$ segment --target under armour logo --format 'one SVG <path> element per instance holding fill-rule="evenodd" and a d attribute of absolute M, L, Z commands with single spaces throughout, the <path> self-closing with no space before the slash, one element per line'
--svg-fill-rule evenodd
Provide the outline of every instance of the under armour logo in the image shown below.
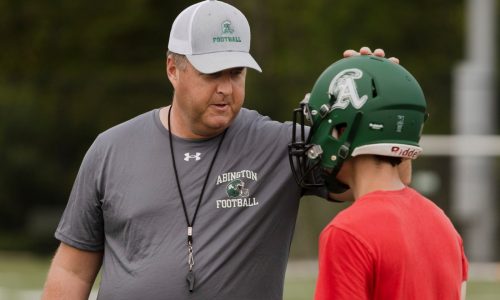
<path fill-rule="evenodd" d="M 190 153 L 189 152 L 184 154 L 185 156 L 184 160 L 186 161 L 190 161 L 190 159 L 195 159 L 197 161 L 201 159 L 201 153 L 197 152 L 196 153 L 195 155 L 190 155 Z"/>

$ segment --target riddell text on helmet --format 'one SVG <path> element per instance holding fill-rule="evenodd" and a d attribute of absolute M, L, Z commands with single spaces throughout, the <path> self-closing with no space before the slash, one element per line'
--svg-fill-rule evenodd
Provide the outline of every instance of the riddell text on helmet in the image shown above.
<path fill-rule="evenodd" d="M 401 157 L 409 158 L 413 159 L 417 158 L 421 152 L 422 151 L 417 149 L 408 147 L 402 148 L 397 146 L 393 146 L 391 149 L 391 152 L 396 154 L 396 156 Z"/>

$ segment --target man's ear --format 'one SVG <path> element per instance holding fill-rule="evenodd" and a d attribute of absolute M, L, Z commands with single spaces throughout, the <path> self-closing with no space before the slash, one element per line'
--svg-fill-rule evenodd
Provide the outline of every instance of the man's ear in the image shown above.
<path fill-rule="evenodd" d="M 178 75 L 179 69 L 178 69 L 172 56 L 170 55 L 169 55 L 166 60 L 166 72 L 167 76 L 174 87 L 176 86 Z"/>

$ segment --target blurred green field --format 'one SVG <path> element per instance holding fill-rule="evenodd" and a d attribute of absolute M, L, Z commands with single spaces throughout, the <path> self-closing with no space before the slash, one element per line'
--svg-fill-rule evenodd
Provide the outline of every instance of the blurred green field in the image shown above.
<path fill-rule="evenodd" d="M 39 257 L 26 254 L 14 254 L 0 253 L 0 300 L 29 300 L 40 299 L 40 295 L 43 284 L 49 265 L 49 259 L 45 257 Z M 313 298 L 315 282 L 315 262 L 291 262 L 288 269 L 286 279 L 284 300 L 309 300 Z M 496 300 L 500 299 L 500 281 L 477 281 L 473 280 L 468 283 L 468 287 L 467 300 Z M 94 293 L 91 299 L 96 298 Z"/>

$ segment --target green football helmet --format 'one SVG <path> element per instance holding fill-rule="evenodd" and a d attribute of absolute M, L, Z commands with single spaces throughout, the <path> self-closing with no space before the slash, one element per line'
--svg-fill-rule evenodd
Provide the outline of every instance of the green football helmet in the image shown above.
<path fill-rule="evenodd" d="M 226 188 L 227 195 L 232 198 L 239 197 L 248 197 L 249 193 L 249 190 L 245 188 L 245 182 L 240 179 L 237 179 L 230 181 Z"/>
<path fill-rule="evenodd" d="M 317 80 L 312 90 L 301 103 L 301 108 L 295 111 L 294 122 L 301 123 L 301 134 L 298 141 L 295 131 L 289 148 L 290 160 L 297 180 L 303 187 L 318 186 L 315 182 L 311 183 L 304 179 L 314 173 L 314 168 L 320 167 L 324 171 L 326 183 L 331 191 L 339 192 L 346 188 L 335 179 L 344 161 L 358 155 L 368 154 L 415 159 L 422 151 L 419 143 L 424 123 L 427 117 L 425 97 L 420 86 L 414 77 L 403 67 L 386 59 L 372 56 L 356 56 L 337 61 L 326 69 Z M 304 138 L 304 117 L 311 126 L 308 139 Z M 302 114 L 298 122 L 296 114 Z"/>

